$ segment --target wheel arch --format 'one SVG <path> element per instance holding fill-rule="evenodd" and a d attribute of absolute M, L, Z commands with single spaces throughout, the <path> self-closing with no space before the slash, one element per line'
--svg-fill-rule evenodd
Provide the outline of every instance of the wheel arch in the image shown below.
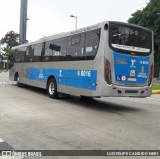
<path fill-rule="evenodd" d="M 16 72 L 14 77 L 14 81 L 17 81 L 17 77 L 20 75 L 18 74 L 20 73 Z"/>
<path fill-rule="evenodd" d="M 56 82 L 57 83 L 56 79 L 54 75 L 50 75 L 47 80 L 46 86 L 46 90 L 48 85 L 49 80 L 53 78 Z"/>
<path fill-rule="evenodd" d="M 50 75 L 47 80 L 46 88 L 49 96 L 50 98 L 57 99 L 58 97 L 58 87 L 56 78 L 52 75 Z"/>

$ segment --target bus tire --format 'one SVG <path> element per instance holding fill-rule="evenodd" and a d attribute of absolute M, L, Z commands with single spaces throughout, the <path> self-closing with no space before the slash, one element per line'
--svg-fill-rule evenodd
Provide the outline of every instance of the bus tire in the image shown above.
<path fill-rule="evenodd" d="M 57 83 L 55 79 L 53 78 L 49 79 L 49 80 L 47 84 L 47 92 L 50 98 L 55 99 L 59 98 L 58 97 L 57 87 Z"/>

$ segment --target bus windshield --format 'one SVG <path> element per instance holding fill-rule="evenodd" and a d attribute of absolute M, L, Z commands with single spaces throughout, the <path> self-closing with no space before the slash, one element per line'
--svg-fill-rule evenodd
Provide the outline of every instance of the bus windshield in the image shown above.
<path fill-rule="evenodd" d="M 145 53 L 150 53 L 151 51 L 152 46 L 151 43 L 152 39 L 151 32 L 148 31 L 140 28 L 126 25 L 118 24 L 114 24 L 116 25 L 112 25 L 110 34 L 111 36 L 110 42 L 111 47 L 116 48 L 114 49 L 129 51 L 139 52 L 144 54 Z"/>

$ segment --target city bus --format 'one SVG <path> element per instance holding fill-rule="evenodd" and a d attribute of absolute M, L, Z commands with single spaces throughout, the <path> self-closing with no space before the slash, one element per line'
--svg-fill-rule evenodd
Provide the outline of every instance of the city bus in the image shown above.
<path fill-rule="evenodd" d="M 59 94 L 66 94 L 84 97 L 88 97 L 92 98 L 97 97 L 147 97 L 151 95 L 152 89 L 152 83 L 154 63 L 153 32 L 147 28 L 127 23 L 112 21 L 106 21 L 100 23 L 79 29 L 65 33 L 58 34 L 40 39 L 37 41 L 16 46 L 12 48 L 12 66 L 9 74 L 10 80 L 17 81 L 17 86 L 27 85 L 42 88 L 47 90 L 49 97 L 57 99 Z"/>

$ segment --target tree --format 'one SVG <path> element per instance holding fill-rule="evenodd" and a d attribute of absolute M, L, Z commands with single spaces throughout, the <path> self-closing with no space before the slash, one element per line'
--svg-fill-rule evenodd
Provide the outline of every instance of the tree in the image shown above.
<path fill-rule="evenodd" d="M 6 33 L 5 37 L 1 39 L 1 44 L 4 45 L 2 44 L 7 44 L 10 48 L 14 46 L 17 46 L 19 43 L 19 34 L 18 34 L 13 31 L 10 31 Z"/>
<path fill-rule="evenodd" d="M 160 13 L 160 0 L 150 0 L 150 1 L 147 5 L 143 10 L 138 10 L 134 13 L 133 13 L 131 18 L 128 19 L 128 22 L 131 23 L 139 25 L 147 28 L 153 31 L 154 31 L 154 40 L 155 58 L 155 65 L 157 68 L 155 68 L 155 72 L 157 70 L 158 72 L 158 67 L 160 66 L 160 15 L 156 13 Z"/>
<path fill-rule="evenodd" d="M 5 52 L 4 53 L 3 55 L 7 56 L 9 58 L 11 53 L 11 49 L 13 46 L 17 46 L 19 43 L 19 34 L 14 32 L 15 31 L 10 31 L 6 33 L 4 37 L 4 39 L 3 37 L 0 41 L 2 45 L 6 44 L 6 46 L 1 49 Z"/>
<path fill-rule="evenodd" d="M 159 13 L 160 11 L 160 0 L 150 0 L 150 1 L 145 8 L 141 11 L 142 10 L 137 10 L 136 12 L 132 14 L 132 17 L 128 19 L 128 22 L 131 23 L 139 25 L 147 28 L 152 30 L 153 32 L 154 30 L 155 40 L 155 51 L 157 51 L 160 46 L 160 16 L 156 13 Z"/>
<path fill-rule="evenodd" d="M 0 41 L 2 45 L 4 45 L 6 46 L 2 48 L 3 52 L 4 52 L 3 55 L 4 56 L 6 56 L 8 60 L 6 61 L 8 61 L 7 64 L 7 68 L 9 68 L 9 64 L 11 56 L 11 49 L 14 45 L 15 46 L 19 44 L 19 34 L 18 34 L 13 31 L 8 31 L 10 32 L 7 32 L 5 36 Z"/>
<path fill-rule="evenodd" d="M 2 48 L 3 52 L 4 50 L 4 55 L 7 56 L 9 56 L 11 52 L 11 48 L 7 43 L 6 47 Z"/>

